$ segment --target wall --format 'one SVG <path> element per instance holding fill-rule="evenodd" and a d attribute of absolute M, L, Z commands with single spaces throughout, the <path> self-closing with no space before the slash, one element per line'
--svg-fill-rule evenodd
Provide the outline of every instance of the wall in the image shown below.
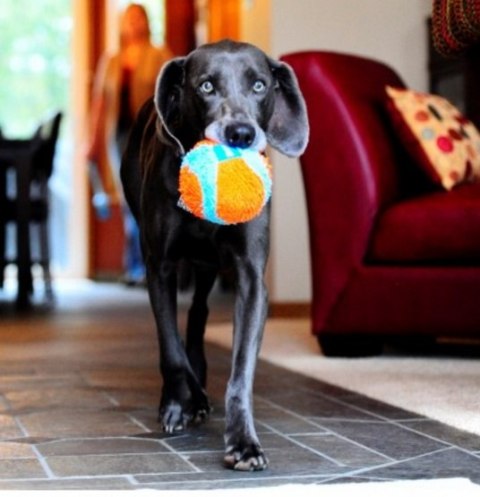
<path fill-rule="evenodd" d="M 243 39 L 254 44 L 268 53 L 271 51 L 271 12 L 276 0 L 243 0 L 241 7 L 241 24 L 240 28 Z"/>
<path fill-rule="evenodd" d="M 243 0 L 242 33 L 245 40 L 257 44 L 274 56 L 298 50 L 313 49 L 344 51 L 372 57 L 385 61 L 397 69 L 409 85 L 420 90 L 427 88 L 425 20 L 430 11 L 431 0 Z M 270 260 L 269 285 L 271 300 L 275 302 L 309 301 L 310 297 L 308 235 L 302 180 L 297 162 L 272 153 L 275 169 L 272 227 L 272 251 Z M 80 214 L 76 208 L 76 215 L 73 225 L 86 228 L 73 231 L 70 247 L 87 247 L 87 210 L 82 208 Z M 77 159 L 75 184 L 79 185 L 75 193 L 78 207 L 84 204 L 80 199 L 86 197 L 87 183 Z M 77 83 L 74 92 L 77 98 L 86 98 L 87 81 L 73 77 Z M 86 274 L 86 259 L 77 253 L 74 274 Z M 83 1 L 75 0 L 75 14 L 80 20 L 85 17 Z M 75 123 L 85 123 L 85 116 L 78 113 L 80 103 L 76 107 Z M 81 144 L 83 139 L 77 129 L 77 142 Z M 83 38 L 81 33 L 77 33 L 77 43 Z M 75 24 L 82 26 L 84 21 Z"/>
<path fill-rule="evenodd" d="M 430 11 L 431 2 L 426 0 L 304 0 L 271 0 L 271 21 L 270 53 L 275 57 L 288 52 L 311 49 L 343 51 L 375 58 L 388 63 L 398 71 L 408 85 L 420 90 L 427 89 L 427 46 L 426 19 Z M 305 209 L 303 187 L 298 162 L 272 153 L 275 173 L 273 198 L 272 243 L 269 277 L 270 298 L 274 302 L 299 302 L 310 300 L 310 281 L 307 219 Z M 262 4 L 264 0 L 257 0 L 252 2 Z"/>
<path fill-rule="evenodd" d="M 87 111 L 88 91 L 90 83 L 89 79 L 88 60 L 89 47 L 85 48 L 85 40 L 89 38 L 88 25 L 88 3 L 82 0 L 75 0 L 72 4 L 73 17 L 75 21 L 72 37 L 72 54 L 75 62 L 72 67 L 71 100 L 71 111 L 73 153 L 72 158 L 73 165 L 72 180 L 72 188 L 70 204 L 68 211 L 69 221 L 68 238 L 65 242 L 69 256 L 68 268 L 63 276 L 85 276 L 88 271 L 88 249 L 89 243 L 88 220 L 88 180 L 85 170 L 84 144 L 86 139 L 85 132 L 85 124 L 88 120 Z"/>

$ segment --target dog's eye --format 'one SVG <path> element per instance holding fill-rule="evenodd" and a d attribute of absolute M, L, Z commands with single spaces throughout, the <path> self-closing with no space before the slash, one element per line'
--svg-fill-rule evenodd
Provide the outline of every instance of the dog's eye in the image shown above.
<path fill-rule="evenodd" d="M 256 80 L 254 83 L 252 88 L 255 93 L 260 93 L 264 92 L 266 88 L 266 84 L 261 80 Z"/>
<path fill-rule="evenodd" d="M 209 80 L 205 80 L 199 87 L 201 92 L 205 94 L 210 94 L 214 92 L 214 87 L 213 83 Z"/>

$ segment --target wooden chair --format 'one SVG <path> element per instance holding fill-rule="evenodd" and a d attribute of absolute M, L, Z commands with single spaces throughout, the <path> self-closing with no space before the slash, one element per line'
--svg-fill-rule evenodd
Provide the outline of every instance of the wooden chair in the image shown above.
<path fill-rule="evenodd" d="M 11 140 L 0 137 L 0 286 L 3 285 L 5 267 L 10 264 L 16 264 L 18 268 L 18 288 L 17 303 L 22 307 L 28 305 L 33 289 L 31 266 L 38 263 L 42 269 L 47 300 L 53 300 L 52 280 L 50 270 L 50 250 L 48 236 L 49 204 L 49 195 L 48 182 L 53 170 L 53 163 L 62 115 L 60 111 L 41 124 L 31 139 L 25 140 Z M 7 257 L 6 248 L 6 228 L 8 223 L 14 223 L 16 227 L 16 253 L 14 258 Z M 32 239 L 34 232 L 33 225 L 38 231 L 39 256 L 32 259 L 31 255 Z M 13 171 L 15 179 L 13 185 L 9 180 L 8 171 Z"/>

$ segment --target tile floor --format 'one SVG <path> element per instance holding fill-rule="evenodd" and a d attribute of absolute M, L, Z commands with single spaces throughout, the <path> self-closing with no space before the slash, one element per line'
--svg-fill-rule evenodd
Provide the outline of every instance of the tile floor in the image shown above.
<path fill-rule="evenodd" d="M 269 486 L 287 483 L 327 483 L 464 476 L 480 483 L 480 438 L 333 386 L 297 375 L 260 361 L 256 378 L 255 405 L 258 432 L 270 461 L 270 469 L 257 473 L 240 473 L 222 468 L 223 394 L 229 370 L 229 353 L 215 346 L 208 346 L 209 370 L 209 392 L 214 411 L 206 423 L 177 436 L 167 436 L 160 432 L 156 419 L 160 382 L 156 367 L 156 342 L 146 296 L 142 290 L 128 290 L 112 285 L 74 285 L 59 296 L 57 308 L 53 311 L 41 310 L 19 316 L 0 300 L 0 489 L 191 489 Z M 212 319 L 223 320 L 229 318 L 229 310 L 221 306 Z"/>

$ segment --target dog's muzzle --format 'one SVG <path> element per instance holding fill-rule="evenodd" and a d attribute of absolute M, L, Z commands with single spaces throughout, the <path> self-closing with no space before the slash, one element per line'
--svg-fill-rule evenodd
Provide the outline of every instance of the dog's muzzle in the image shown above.
<path fill-rule="evenodd" d="M 216 121 L 207 126 L 205 133 L 205 137 L 209 139 L 226 145 L 232 147 L 244 149 L 251 149 L 262 153 L 266 147 L 266 139 L 265 134 L 261 128 L 252 123 L 243 121 L 236 121 L 222 122 Z"/>

